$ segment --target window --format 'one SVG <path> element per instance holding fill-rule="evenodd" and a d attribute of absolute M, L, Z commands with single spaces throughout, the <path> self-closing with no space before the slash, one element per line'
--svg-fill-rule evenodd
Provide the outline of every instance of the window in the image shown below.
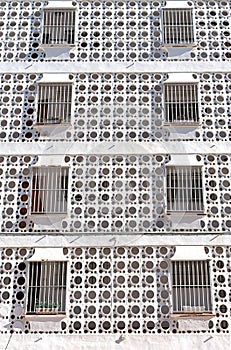
<path fill-rule="evenodd" d="M 184 124 L 193 123 L 199 123 L 198 98 L 198 86 L 197 84 L 181 83 L 183 84 L 164 84 L 165 108 L 165 121 L 168 123 L 186 123 Z"/>
<path fill-rule="evenodd" d="M 33 170 L 32 193 L 31 204 L 31 214 L 58 214 L 67 212 L 67 204 L 68 182 L 68 168 L 64 167 L 34 167 Z"/>
<path fill-rule="evenodd" d="M 209 272 L 209 261 L 173 261 L 172 264 L 172 289 L 173 309 L 173 313 L 191 313 L 212 312 L 211 299 L 210 275 Z"/>
<path fill-rule="evenodd" d="M 194 43 L 193 26 L 193 13 L 191 9 L 180 9 L 163 9 L 163 33 L 164 37 L 163 40 L 165 44 L 174 45 L 186 45 Z"/>
<path fill-rule="evenodd" d="M 38 108 L 37 123 L 42 124 L 70 123 L 71 117 L 72 90 L 72 85 L 67 83 L 62 84 L 40 84 L 38 94 Z"/>
<path fill-rule="evenodd" d="M 53 313 L 65 313 L 66 303 L 66 284 L 67 262 L 55 262 L 53 261 L 45 262 L 29 262 L 29 279 L 28 283 L 27 306 L 27 313 L 42 313 L 46 314 Z"/>
<path fill-rule="evenodd" d="M 182 167 L 167 167 L 167 212 L 203 212 L 204 208 L 203 203 L 203 197 L 202 174 L 202 168 L 197 166 L 188 167 L 184 166 Z"/>
<path fill-rule="evenodd" d="M 43 38 L 42 40 L 43 44 L 48 45 L 70 45 L 74 44 L 75 36 L 75 10 L 55 10 L 51 9 L 49 10 L 44 10 Z"/>

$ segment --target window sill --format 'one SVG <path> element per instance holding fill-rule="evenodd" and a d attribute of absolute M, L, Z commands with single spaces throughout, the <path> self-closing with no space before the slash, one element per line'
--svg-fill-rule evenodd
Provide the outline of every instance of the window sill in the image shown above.
<path fill-rule="evenodd" d="M 210 313 L 200 312 L 202 313 L 196 312 L 191 312 L 193 313 L 188 312 L 186 313 L 176 313 L 170 314 L 170 317 L 174 319 L 183 318 L 189 319 L 191 318 L 195 318 L 208 319 L 212 318 L 216 316 L 216 314 Z"/>
<path fill-rule="evenodd" d="M 178 121 L 176 122 L 164 122 L 163 127 L 170 127 L 174 128 L 176 127 L 185 128 L 190 127 L 197 128 L 201 126 L 201 123 L 200 122 L 186 121 Z"/>
<path fill-rule="evenodd" d="M 185 211 L 181 210 L 183 211 L 167 211 L 166 214 L 167 216 L 172 215 L 182 215 L 182 214 L 190 216 L 204 216 L 207 214 L 203 211 Z"/>
<path fill-rule="evenodd" d="M 31 320 L 36 320 L 40 319 L 40 320 L 44 318 L 48 318 L 49 320 L 54 319 L 62 319 L 66 317 L 66 314 L 61 314 L 57 313 L 59 314 L 25 314 L 22 316 L 26 319 Z"/>
<path fill-rule="evenodd" d="M 24 321 L 28 322 L 30 326 L 30 331 L 43 332 L 52 331 L 52 332 L 56 331 L 58 332 L 62 330 L 62 326 L 61 325 L 63 321 L 67 318 L 66 314 L 51 315 L 47 315 L 25 314 L 27 315 L 23 315 Z"/>
<path fill-rule="evenodd" d="M 46 137 L 44 136 L 50 137 L 48 136 L 59 137 L 63 137 L 59 135 L 67 131 L 67 130 L 72 128 L 72 124 L 70 123 L 60 122 L 58 123 L 38 123 L 34 124 L 34 130 L 36 130 L 41 134 L 39 135 Z"/>
<path fill-rule="evenodd" d="M 178 43 L 180 44 L 174 43 L 162 43 L 162 47 L 167 48 L 172 48 L 170 47 L 177 48 L 193 48 L 197 46 L 195 43 Z"/>
<path fill-rule="evenodd" d="M 40 44 L 39 48 L 41 49 L 54 48 L 72 48 L 76 46 L 75 43 L 71 44 L 65 43 L 60 44 L 54 43 L 55 44 L 50 43 L 52 44 Z"/>
<path fill-rule="evenodd" d="M 28 218 L 36 218 L 34 217 L 41 218 L 57 217 L 61 217 L 63 218 L 67 217 L 67 213 L 66 212 L 64 213 L 60 213 L 54 212 L 56 213 L 32 213 L 28 215 Z"/>
<path fill-rule="evenodd" d="M 36 123 L 34 124 L 34 128 L 38 128 L 43 129 L 41 128 L 45 128 L 49 127 L 47 128 L 61 127 L 68 128 L 72 126 L 71 123 L 65 122 L 55 122 L 53 123 Z"/>

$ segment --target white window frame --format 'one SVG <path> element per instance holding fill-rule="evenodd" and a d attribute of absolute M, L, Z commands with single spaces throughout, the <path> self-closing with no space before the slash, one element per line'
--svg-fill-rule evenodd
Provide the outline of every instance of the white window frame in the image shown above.
<path fill-rule="evenodd" d="M 26 314 L 43 314 L 47 315 L 58 314 L 66 314 L 67 292 L 67 261 L 30 261 L 28 267 L 27 299 L 26 306 Z"/>
<path fill-rule="evenodd" d="M 72 83 L 66 82 L 55 82 L 51 83 L 40 83 L 38 86 L 38 101 L 37 118 L 36 125 L 49 125 L 54 126 L 58 124 L 70 124 L 71 122 L 73 93 Z"/>
<path fill-rule="evenodd" d="M 198 214 L 204 214 L 204 201 L 203 174 L 203 170 L 202 166 L 185 166 L 183 165 L 171 166 L 170 165 L 166 167 L 166 202 L 167 214 L 181 213 Z"/>
<path fill-rule="evenodd" d="M 167 8 L 163 8 L 162 11 L 162 15 L 163 41 L 163 45 L 172 47 L 177 46 L 175 47 L 194 46 L 195 44 L 195 35 L 194 24 L 195 22 L 194 17 L 194 13 L 193 8 L 183 8 L 178 7 L 174 8 L 169 7 Z M 183 11 L 191 13 L 190 18 L 191 16 L 191 22 L 192 23 L 188 24 L 187 23 L 182 25 L 182 30 L 179 29 L 179 23 L 182 18 L 180 17 L 179 19 L 178 13 L 183 13 Z M 174 15 L 174 21 L 178 22 L 175 26 L 176 30 L 175 35 L 175 37 L 172 37 L 173 29 L 174 24 L 170 24 L 168 25 L 169 29 L 168 30 L 166 24 L 164 23 L 167 12 L 169 12 L 171 17 L 169 18 L 173 18 Z M 166 34 L 167 29 L 169 34 Z M 181 38 L 176 38 L 178 36 Z"/>
<path fill-rule="evenodd" d="M 200 123 L 199 106 L 199 98 L 198 96 L 199 92 L 198 83 L 188 82 L 177 82 L 173 83 L 164 83 L 164 106 L 165 124 L 181 126 L 190 125 L 197 125 Z"/>
<path fill-rule="evenodd" d="M 199 314 L 206 313 L 211 314 L 212 312 L 211 275 L 210 269 L 210 265 L 208 260 L 176 260 L 172 262 L 171 268 L 172 290 L 172 314 Z"/>
<path fill-rule="evenodd" d="M 47 47 L 71 47 L 75 45 L 75 38 L 76 14 L 76 10 L 68 8 L 48 8 L 43 10 L 43 25 L 42 42 L 42 46 Z M 60 26 L 60 19 L 59 17 L 62 13 L 62 19 L 64 23 Z M 58 17 L 55 13 L 60 15 Z"/>
<path fill-rule="evenodd" d="M 31 201 L 30 210 L 31 215 L 58 215 L 67 213 L 68 205 L 68 189 L 69 169 L 68 167 L 48 166 L 39 166 L 37 167 L 33 167 L 32 170 Z"/>

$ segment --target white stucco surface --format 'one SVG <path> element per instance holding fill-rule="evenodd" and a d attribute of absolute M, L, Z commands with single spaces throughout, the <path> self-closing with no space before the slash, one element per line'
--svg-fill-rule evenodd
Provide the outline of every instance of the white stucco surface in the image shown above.
<path fill-rule="evenodd" d="M 93 335 L 56 335 L 50 334 L 16 335 L 1 335 L 0 338 L 3 350 L 8 344 L 7 350 L 18 350 L 19 346 L 25 350 L 57 350 L 55 349 L 64 350 L 141 350 L 154 350 L 152 349 L 165 350 L 174 349 L 181 350 L 185 350 L 189 348 L 197 350 L 230 350 L 231 342 L 229 335 L 187 334 L 171 334 L 149 335 L 148 337 L 144 335 L 126 335 L 124 340 L 120 341 L 120 334 L 99 336 Z"/>
<path fill-rule="evenodd" d="M 123 245 L 121 246 L 146 245 L 162 245 L 166 246 L 171 245 L 182 245 L 180 246 L 189 245 L 231 245 L 231 236 L 229 232 L 222 234 L 191 234 L 187 233 L 162 235 L 153 233 L 154 234 L 124 234 L 126 233 L 112 234 L 108 235 L 103 233 L 94 235 L 90 233 L 78 234 L 80 233 L 62 234 L 30 234 L 28 233 L 23 236 L 13 235 L 4 236 L 0 237 L 0 245 L 3 247 L 21 247 L 19 246 L 28 247 L 60 247 L 71 246 L 75 247 L 80 246 L 104 246 L 113 247 Z"/>

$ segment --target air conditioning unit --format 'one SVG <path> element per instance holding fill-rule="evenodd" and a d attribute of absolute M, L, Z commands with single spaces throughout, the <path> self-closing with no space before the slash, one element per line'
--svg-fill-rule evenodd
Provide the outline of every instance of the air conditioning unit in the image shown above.
<path fill-rule="evenodd" d="M 183 312 L 188 313 L 198 313 L 205 312 L 205 306 L 183 306 Z"/>

